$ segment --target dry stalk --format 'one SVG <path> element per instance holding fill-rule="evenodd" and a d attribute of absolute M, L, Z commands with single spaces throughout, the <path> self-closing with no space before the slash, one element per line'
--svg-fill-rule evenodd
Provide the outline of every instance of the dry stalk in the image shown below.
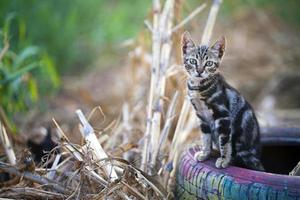
<path fill-rule="evenodd" d="M 3 147 L 4 147 L 6 155 L 8 159 L 10 164 L 12 165 L 16 165 L 16 157 L 13 149 L 9 139 L 5 128 L 1 122 L 0 120 L 0 139 Z"/>
<path fill-rule="evenodd" d="M 156 79 L 158 78 L 159 66 L 160 44 L 160 36 L 158 31 L 159 29 L 159 19 L 160 9 L 161 5 L 159 0 L 153 0 L 153 10 L 152 41 L 152 58 L 151 77 L 149 95 L 147 112 L 146 125 L 146 130 L 145 134 L 144 147 L 142 157 L 141 168 L 143 171 L 147 171 L 147 167 L 149 154 L 149 140 L 151 136 L 152 117 L 153 113 L 154 96 L 156 83 Z"/>
<path fill-rule="evenodd" d="M 192 13 L 191 13 L 181 22 L 172 29 L 172 33 L 176 32 L 177 31 L 185 25 L 198 14 L 202 11 L 203 11 L 206 6 L 206 3 L 203 4 L 195 9 Z"/>
<path fill-rule="evenodd" d="M 71 143 L 69 141 L 60 127 L 54 118 L 53 121 L 57 127 L 57 135 L 61 142 L 63 142 L 64 146 L 67 151 L 72 154 L 74 158 L 81 162 L 84 161 L 84 156 L 81 151 L 77 148 Z M 85 167 L 89 175 L 94 178 L 100 183 L 105 186 L 109 183 L 103 178 L 96 173 L 90 166 L 87 166 Z"/>
<path fill-rule="evenodd" d="M 160 153 L 160 150 L 163 144 L 164 144 L 167 137 L 170 131 L 171 126 L 174 120 L 175 115 L 176 111 L 176 107 L 178 99 L 179 94 L 178 91 L 176 91 L 173 97 L 167 112 L 166 119 L 166 123 L 165 121 L 164 127 L 162 131 L 162 133 L 159 140 L 159 144 L 158 148 L 157 153 L 154 153 L 155 160 L 157 157 L 159 151 Z"/>
<path fill-rule="evenodd" d="M 163 105 L 163 100 L 160 98 L 165 96 L 166 82 L 166 71 L 169 66 L 172 43 L 171 37 L 171 30 L 173 22 L 174 13 L 174 0 L 167 0 L 164 5 L 164 8 L 160 16 L 159 34 L 161 38 L 160 43 L 161 48 L 159 60 L 159 71 L 156 86 L 155 108 L 153 116 L 152 126 L 151 133 L 151 152 L 155 152 L 151 156 L 150 167 L 151 165 L 151 171 L 155 167 L 156 163 L 156 156 L 158 152 L 158 149 L 160 133 Z"/>
<path fill-rule="evenodd" d="M 161 128 L 162 112 L 164 107 L 162 98 L 165 94 L 167 78 L 169 77 L 168 69 L 170 68 L 172 45 L 172 34 L 183 26 L 195 16 L 204 9 L 206 5 L 204 4 L 197 8 L 187 18 L 173 28 L 175 4 L 175 0 L 165 0 L 161 11 L 161 5 L 159 0 L 153 0 L 153 23 L 151 26 L 148 21 L 144 22 L 152 34 L 152 55 L 151 78 L 148 105 L 146 128 L 141 167 L 146 173 L 148 165 L 151 166 L 150 171 L 156 166 L 157 156 L 160 149 Z"/>
<path fill-rule="evenodd" d="M 55 159 L 51 167 L 49 172 L 47 174 L 47 178 L 52 179 L 54 178 L 58 165 L 59 161 L 61 157 L 61 154 L 57 154 L 59 155 L 56 155 Z"/>
<path fill-rule="evenodd" d="M 98 140 L 91 125 L 89 123 L 83 114 L 81 110 L 77 110 L 76 113 L 81 121 L 82 127 L 81 131 L 85 140 L 87 144 L 89 144 L 97 160 L 108 158 L 108 157 Z M 113 166 L 108 165 L 105 168 L 106 173 L 109 175 L 111 181 L 118 179 L 117 173 L 116 172 Z"/>

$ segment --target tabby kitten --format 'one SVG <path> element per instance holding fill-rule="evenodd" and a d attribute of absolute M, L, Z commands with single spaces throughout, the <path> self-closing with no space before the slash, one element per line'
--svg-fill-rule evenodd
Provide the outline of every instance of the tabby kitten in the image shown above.
<path fill-rule="evenodd" d="M 208 159 L 211 153 L 212 145 L 220 152 L 220 156 L 216 161 L 215 166 L 218 168 L 225 168 L 232 163 L 246 168 L 263 171 L 264 169 L 258 157 L 259 145 L 259 128 L 257 120 L 251 105 L 242 97 L 240 93 L 230 86 L 224 79 L 218 70 L 225 50 L 225 38 L 221 37 L 215 44 L 210 47 L 204 45 L 196 46 L 192 40 L 189 33 L 185 32 L 182 38 L 182 44 L 183 60 L 185 68 L 188 73 L 188 79 L 187 83 L 188 89 L 188 95 L 201 124 L 203 147 L 200 152 L 195 154 L 195 159 L 202 161 Z"/>

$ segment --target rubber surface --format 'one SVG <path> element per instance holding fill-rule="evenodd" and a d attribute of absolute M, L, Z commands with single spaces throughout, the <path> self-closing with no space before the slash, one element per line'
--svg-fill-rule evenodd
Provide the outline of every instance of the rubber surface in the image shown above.
<path fill-rule="evenodd" d="M 215 160 L 211 160 L 203 162 L 198 162 L 193 159 L 193 155 L 199 150 L 199 146 L 195 146 L 190 148 L 183 154 L 179 163 L 176 180 L 177 181 L 175 195 L 177 199 L 198 199 L 213 200 L 217 199 L 236 200 L 300 200 L 300 177 L 296 177 L 255 171 L 237 167 L 231 166 L 225 169 L 217 169 L 214 165 Z"/>

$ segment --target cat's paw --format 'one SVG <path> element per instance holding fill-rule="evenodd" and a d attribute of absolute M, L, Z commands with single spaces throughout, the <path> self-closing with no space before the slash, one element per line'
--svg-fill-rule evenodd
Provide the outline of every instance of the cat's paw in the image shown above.
<path fill-rule="evenodd" d="M 207 160 L 210 156 L 210 151 L 199 151 L 194 154 L 194 159 L 201 162 Z"/>
<path fill-rule="evenodd" d="M 229 166 L 230 162 L 230 160 L 225 158 L 221 158 L 221 157 L 217 159 L 215 165 L 217 168 L 225 168 Z"/>

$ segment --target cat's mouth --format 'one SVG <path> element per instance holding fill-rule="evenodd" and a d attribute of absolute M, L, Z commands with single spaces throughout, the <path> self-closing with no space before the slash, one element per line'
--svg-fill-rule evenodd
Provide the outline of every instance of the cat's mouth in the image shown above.
<path fill-rule="evenodd" d="M 202 71 L 201 73 L 197 73 L 196 76 L 196 77 L 201 78 L 203 78 Z"/>

